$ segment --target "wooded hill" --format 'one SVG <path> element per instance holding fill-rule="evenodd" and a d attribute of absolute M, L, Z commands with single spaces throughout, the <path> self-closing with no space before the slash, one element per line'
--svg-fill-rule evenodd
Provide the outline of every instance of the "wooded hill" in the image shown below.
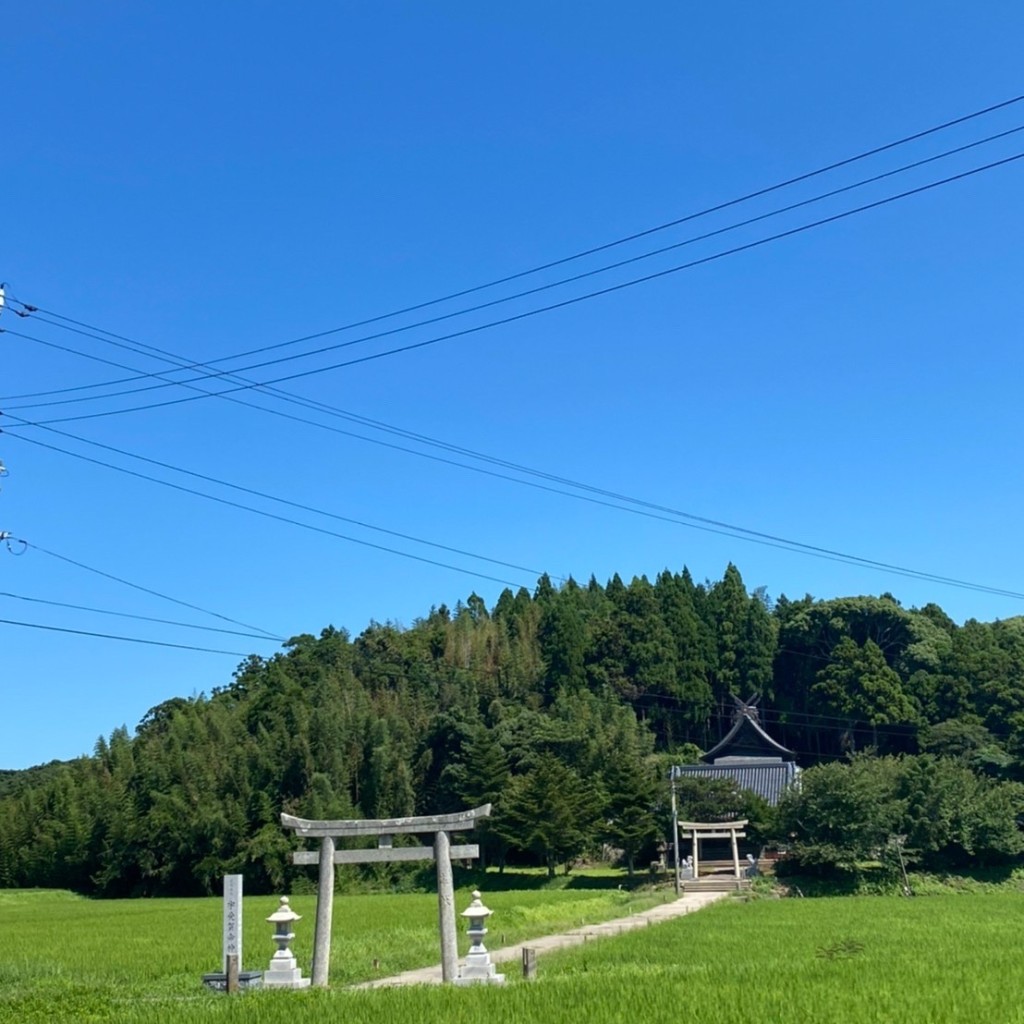
<path fill-rule="evenodd" d="M 534 593 L 505 591 L 491 610 L 475 593 L 453 610 L 438 607 L 409 627 L 372 623 L 354 639 L 337 628 L 293 638 L 275 657 L 247 659 L 225 687 L 194 699 L 174 698 L 150 710 L 132 735 L 123 727 L 97 742 L 93 756 L 0 778 L 0 885 L 63 887 L 104 895 L 204 893 L 215 890 L 224 871 L 244 871 L 249 891 L 281 890 L 302 873 L 287 864 L 291 841 L 278 824 L 281 810 L 307 817 L 383 816 L 443 812 L 492 800 L 497 813 L 481 838 L 489 861 L 509 854 L 554 865 L 604 841 L 636 858 L 662 834 L 667 764 L 692 760 L 719 739 L 731 724 L 732 695 L 763 694 L 764 726 L 806 766 L 870 747 L 884 753 L 931 751 L 957 758 L 982 776 L 1015 779 L 1024 765 L 1024 618 L 958 626 L 935 604 L 907 610 L 889 595 L 820 601 L 750 594 L 732 564 L 719 582 L 698 584 L 686 572 L 584 585 L 540 579 Z"/>

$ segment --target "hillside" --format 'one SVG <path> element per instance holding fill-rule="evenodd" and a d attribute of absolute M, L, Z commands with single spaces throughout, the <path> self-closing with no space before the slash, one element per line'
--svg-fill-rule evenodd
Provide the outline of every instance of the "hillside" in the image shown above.
<path fill-rule="evenodd" d="M 293 638 L 278 656 L 248 659 L 223 687 L 194 699 L 172 698 L 148 712 L 133 734 L 123 727 L 97 742 L 93 756 L 0 778 L 0 885 L 58 887 L 105 895 L 190 894 L 213 891 L 224 871 L 245 871 L 249 892 L 276 890 L 290 883 L 289 844 L 277 821 L 281 810 L 313 817 L 376 816 L 440 812 L 493 799 L 498 813 L 481 840 L 489 863 L 511 855 L 555 866 L 602 840 L 639 857 L 664 830 L 662 770 L 669 759 L 689 759 L 718 740 L 731 723 L 731 695 L 763 694 L 767 729 L 809 765 L 870 747 L 884 754 L 928 750 L 957 757 L 990 777 L 1018 778 L 1024 723 L 1024 619 L 957 625 L 936 605 L 906 610 L 890 595 L 820 601 L 750 594 L 732 564 L 719 582 L 698 584 L 686 572 L 561 587 L 542 577 L 533 593 L 505 591 L 491 609 L 475 594 L 454 609 L 436 608 L 407 628 L 373 622 L 355 638 L 333 627 Z"/>

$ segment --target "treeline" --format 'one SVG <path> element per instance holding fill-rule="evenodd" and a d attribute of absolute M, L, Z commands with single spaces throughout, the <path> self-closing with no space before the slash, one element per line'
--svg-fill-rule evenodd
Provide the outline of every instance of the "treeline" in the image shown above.
<path fill-rule="evenodd" d="M 103 895 L 203 893 L 215 889 L 224 871 L 244 871 L 250 891 L 281 889 L 308 872 L 288 865 L 291 839 L 278 826 L 281 810 L 307 817 L 383 816 L 442 812 L 491 801 L 496 810 L 481 839 L 489 863 L 524 857 L 553 867 L 605 842 L 630 861 L 646 856 L 665 833 L 664 781 L 668 763 L 692 760 L 731 726 L 732 696 L 762 695 L 765 727 L 807 766 L 870 748 L 884 755 L 930 751 L 997 780 L 1021 778 L 1024 754 L 1024 618 L 958 626 L 936 605 L 906 610 L 890 595 L 820 601 L 750 594 L 732 564 L 719 582 L 696 584 L 687 571 L 624 581 L 554 584 L 543 576 L 534 591 L 503 592 L 492 609 L 475 594 L 453 609 L 437 608 L 408 628 L 374 622 L 355 638 L 335 628 L 293 638 L 278 656 L 247 659 L 227 686 L 195 699 L 174 698 L 149 711 L 132 736 L 124 727 L 98 742 L 92 757 L 3 777 L 0 789 L 0 885 L 66 887 Z"/>

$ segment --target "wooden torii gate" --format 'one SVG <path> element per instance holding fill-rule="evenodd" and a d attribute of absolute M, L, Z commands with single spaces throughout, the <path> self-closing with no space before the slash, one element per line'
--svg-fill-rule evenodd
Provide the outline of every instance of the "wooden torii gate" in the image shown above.
<path fill-rule="evenodd" d="M 693 881 L 699 880 L 699 844 L 702 839 L 717 838 L 727 838 L 731 840 L 731 845 L 734 875 L 738 880 L 741 876 L 737 840 L 746 837 L 744 829 L 750 819 L 713 823 L 686 822 L 682 821 L 678 822 L 679 829 L 684 838 L 690 838 L 692 843 L 693 871 Z"/>
<path fill-rule="evenodd" d="M 281 824 L 301 837 L 321 839 L 320 849 L 293 852 L 293 863 L 299 865 L 318 865 L 319 869 L 312 974 L 312 986 L 325 988 L 328 984 L 334 886 L 335 865 L 426 860 L 432 859 L 436 862 L 438 885 L 439 924 L 443 982 L 455 981 L 457 973 L 457 941 L 452 861 L 479 857 L 478 844 L 451 846 L 448 833 L 472 830 L 478 819 L 490 816 L 491 805 L 487 804 L 467 811 L 441 815 L 376 819 L 308 820 L 281 813 Z M 396 834 L 421 834 L 434 833 L 433 846 L 393 847 L 391 838 Z M 376 837 L 378 844 L 377 849 L 336 850 L 336 838 Z"/>

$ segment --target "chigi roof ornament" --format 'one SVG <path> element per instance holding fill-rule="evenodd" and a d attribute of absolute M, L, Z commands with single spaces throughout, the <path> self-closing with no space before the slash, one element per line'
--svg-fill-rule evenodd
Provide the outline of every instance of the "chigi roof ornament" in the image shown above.
<path fill-rule="evenodd" d="M 758 706 L 759 696 L 754 695 L 745 702 L 733 695 L 732 699 L 735 705 L 732 727 L 727 735 L 714 747 L 702 756 L 704 763 L 720 763 L 726 760 L 741 759 L 772 759 L 789 762 L 796 759 L 795 753 L 774 740 L 761 726 Z"/>

